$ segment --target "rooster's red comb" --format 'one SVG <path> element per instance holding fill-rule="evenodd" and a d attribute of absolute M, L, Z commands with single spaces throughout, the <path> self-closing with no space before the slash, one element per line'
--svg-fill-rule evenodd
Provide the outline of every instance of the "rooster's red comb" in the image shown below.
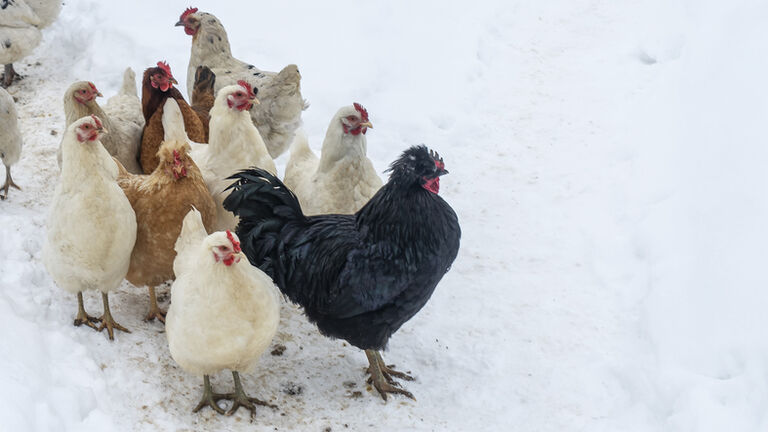
<path fill-rule="evenodd" d="M 157 67 L 163 70 L 169 77 L 173 77 L 171 72 L 170 67 L 167 62 L 163 61 L 159 61 L 158 63 L 157 61 Z"/>
<path fill-rule="evenodd" d="M 232 243 L 234 252 L 239 253 L 241 250 L 240 243 L 236 240 L 234 238 L 230 230 L 226 230 L 227 237 L 230 242 Z"/>
<path fill-rule="evenodd" d="M 95 86 L 92 82 L 88 82 L 89 85 L 94 92 L 98 92 L 97 88 Z"/>
<path fill-rule="evenodd" d="M 446 168 L 445 167 L 445 163 L 444 165 L 443 159 L 438 153 L 430 149 L 429 152 L 430 155 L 433 159 L 437 168 L 442 169 Z"/>
<path fill-rule="evenodd" d="M 240 80 L 236 83 L 242 87 L 247 91 L 249 98 L 255 98 L 256 96 L 250 83 L 247 82 L 243 80 Z"/>
<path fill-rule="evenodd" d="M 174 149 L 173 151 L 174 163 L 176 165 L 180 164 L 181 163 L 179 151 Z"/>
<path fill-rule="evenodd" d="M 184 11 L 180 17 L 180 21 L 184 21 L 187 16 L 193 13 L 195 13 L 199 10 L 197 8 L 189 7 Z"/>
<path fill-rule="evenodd" d="M 354 103 L 353 105 L 355 109 L 359 112 L 361 116 L 362 122 L 366 122 L 369 120 L 367 111 L 362 105 L 358 103 Z"/>

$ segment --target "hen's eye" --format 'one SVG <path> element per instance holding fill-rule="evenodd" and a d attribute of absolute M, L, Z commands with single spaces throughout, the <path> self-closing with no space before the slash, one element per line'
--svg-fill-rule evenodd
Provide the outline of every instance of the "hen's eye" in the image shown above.
<path fill-rule="evenodd" d="M 353 116 L 348 116 L 347 119 L 349 121 L 357 121 L 357 117 Z"/>

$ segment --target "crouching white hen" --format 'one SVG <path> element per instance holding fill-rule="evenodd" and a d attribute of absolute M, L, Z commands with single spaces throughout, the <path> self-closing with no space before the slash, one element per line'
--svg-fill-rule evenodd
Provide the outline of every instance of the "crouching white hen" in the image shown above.
<path fill-rule="evenodd" d="M 216 402 L 222 399 L 232 400 L 233 404 L 227 414 L 232 415 L 241 405 L 255 414 L 255 404 L 273 406 L 245 394 L 238 373 L 251 371 L 261 355 L 269 346 L 276 332 L 279 319 L 279 302 L 277 289 L 269 277 L 244 259 L 237 236 L 229 231 L 207 235 L 200 213 L 194 207 L 185 217 L 175 248 L 177 255 L 174 261 L 176 279 L 171 288 L 172 302 L 166 315 L 166 332 L 172 357 L 186 372 L 204 376 L 204 393 L 193 413 L 207 406 L 221 414 L 225 412 Z M 232 370 L 235 387 L 234 393 L 220 394 L 212 392 L 209 376 L 224 369 Z"/>
<path fill-rule="evenodd" d="M 114 339 L 113 329 L 129 331 L 113 320 L 109 307 L 108 293 L 118 287 L 128 272 L 131 255 L 136 240 L 137 226 L 135 214 L 130 203 L 117 183 L 118 167 L 99 140 L 104 130 L 101 120 L 94 115 L 77 120 L 68 127 L 62 143 L 62 169 L 60 178 L 55 190 L 46 224 L 47 240 L 43 253 L 43 262 L 56 283 L 61 288 L 77 295 L 79 309 L 74 324 L 78 326 L 84 324 L 100 331 L 106 327 L 110 340 Z M 101 318 L 90 317 L 84 310 L 82 294 L 84 290 L 101 290 L 104 312 Z M 94 322 L 101 322 L 101 326 L 97 329 Z"/>

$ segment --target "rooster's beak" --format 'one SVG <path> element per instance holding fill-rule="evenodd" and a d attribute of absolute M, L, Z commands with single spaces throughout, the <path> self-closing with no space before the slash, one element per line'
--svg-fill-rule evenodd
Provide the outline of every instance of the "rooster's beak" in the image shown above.
<path fill-rule="evenodd" d="M 372 122 L 365 122 L 360 124 L 361 127 L 371 128 L 372 129 L 373 127 L 371 123 Z"/>
<path fill-rule="evenodd" d="M 174 84 L 178 85 L 178 82 L 174 79 L 176 78 L 171 77 L 169 81 Z"/>
<path fill-rule="evenodd" d="M 103 95 L 99 92 L 97 92 L 96 97 L 103 97 Z"/>
<path fill-rule="evenodd" d="M 260 102 L 255 96 L 252 100 L 253 103 L 256 104 L 260 104 Z"/>
<path fill-rule="evenodd" d="M 185 26 L 184 22 L 180 20 L 173 26 Z"/>
<path fill-rule="evenodd" d="M 449 171 L 444 169 L 438 169 L 437 173 L 436 173 L 438 177 L 449 173 Z"/>

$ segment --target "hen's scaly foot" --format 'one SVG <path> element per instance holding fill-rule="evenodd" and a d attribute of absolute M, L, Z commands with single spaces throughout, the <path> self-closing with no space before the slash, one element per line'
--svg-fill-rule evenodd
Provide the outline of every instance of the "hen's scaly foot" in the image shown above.
<path fill-rule="evenodd" d="M 389 366 L 385 365 L 383 360 L 378 352 L 374 350 L 365 350 L 365 352 L 370 364 L 366 372 L 370 374 L 367 383 L 372 385 L 379 393 L 384 400 L 387 401 L 387 393 L 392 393 L 401 394 L 414 400 L 416 399 L 410 392 L 400 387 L 400 384 L 394 380 L 393 376 L 406 380 L 412 381 L 413 377 L 405 373 L 394 370 L 392 365 Z"/>
<path fill-rule="evenodd" d="M 161 310 L 158 305 L 155 291 L 155 287 L 149 287 L 150 305 L 150 310 L 146 317 L 145 316 L 145 321 L 153 321 L 156 317 L 161 323 L 165 324 L 166 311 Z"/>
<path fill-rule="evenodd" d="M 249 410 L 251 418 L 254 417 L 256 409 L 255 405 L 267 406 L 273 409 L 278 409 L 277 406 L 246 395 L 243 389 L 238 372 L 234 371 L 232 372 L 235 384 L 235 392 L 226 396 L 233 401 L 232 407 L 227 411 L 226 415 L 233 415 L 241 406 Z"/>
<path fill-rule="evenodd" d="M 100 318 L 94 317 L 87 314 L 84 308 L 82 292 L 77 292 L 78 302 L 78 313 L 74 321 L 74 326 L 79 326 L 84 324 L 96 330 L 98 330 L 94 323 L 100 322 L 102 320 Z"/>
<path fill-rule="evenodd" d="M 107 293 L 102 293 L 102 297 L 104 306 L 104 312 L 101 318 L 100 316 L 101 324 L 97 330 L 100 332 L 106 328 L 108 333 L 109 339 L 114 341 L 114 330 L 119 330 L 128 333 L 132 333 L 128 329 L 122 326 L 115 321 L 112 316 L 109 308 L 108 295 Z"/>
<path fill-rule="evenodd" d="M 0 84 L 5 88 L 9 87 L 15 79 L 19 81 L 22 77 L 16 73 L 14 67 L 13 69 L 13 64 L 6 64 L 4 68 L 4 73 L 2 77 L 2 81 Z"/>
<path fill-rule="evenodd" d="M 5 182 L 2 187 L 0 187 L 3 191 L 3 195 L 0 195 L 0 200 L 6 200 L 10 186 L 20 190 L 22 189 L 12 180 L 11 174 L 10 167 L 6 167 L 6 178 Z"/>
<path fill-rule="evenodd" d="M 204 375 L 204 392 L 202 397 L 200 401 L 197 406 L 193 410 L 193 414 L 199 411 L 206 406 L 209 407 L 215 411 L 220 414 L 225 414 L 225 411 L 217 404 L 217 400 L 226 399 L 232 394 L 224 394 L 214 393 L 212 390 L 209 377 L 208 375 Z"/>

